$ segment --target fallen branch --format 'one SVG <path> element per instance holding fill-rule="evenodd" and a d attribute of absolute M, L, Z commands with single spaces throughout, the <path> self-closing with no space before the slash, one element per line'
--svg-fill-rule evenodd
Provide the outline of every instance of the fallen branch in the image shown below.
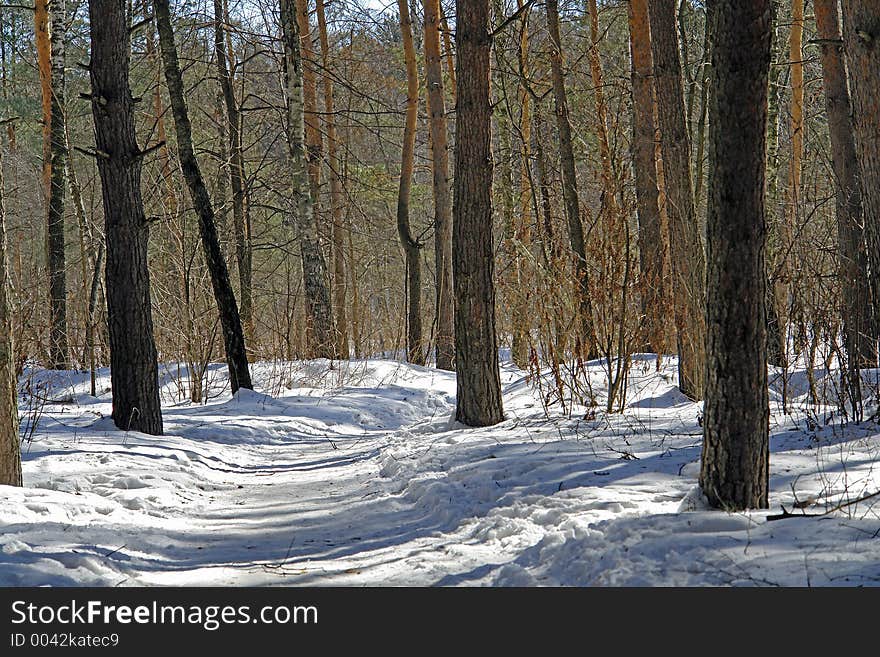
<path fill-rule="evenodd" d="M 781 504 L 782 513 L 768 516 L 767 521 L 773 521 L 791 518 L 800 518 L 821 517 L 826 516 L 850 506 L 863 502 L 876 497 L 880 496 L 880 490 L 864 495 L 858 498 L 841 503 L 832 508 L 820 513 L 793 513 L 789 511 Z"/>

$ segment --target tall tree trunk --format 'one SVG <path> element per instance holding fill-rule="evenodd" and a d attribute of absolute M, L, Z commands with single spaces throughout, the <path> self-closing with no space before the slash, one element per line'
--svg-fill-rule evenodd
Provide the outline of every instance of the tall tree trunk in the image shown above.
<path fill-rule="evenodd" d="M 769 409 L 766 360 L 765 285 L 764 249 L 766 236 L 764 198 L 768 77 L 771 31 L 770 0 L 716 0 L 716 44 L 712 54 L 713 92 L 710 107 L 710 156 L 713 160 L 707 227 L 708 268 L 707 341 L 707 369 L 704 414 L 704 440 L 701 462 L 700 486 L 712 505 L 730 511 L 768 507 L 769 437 Z"/>
<path fill-rule="evenodd" d="M 679 389 L 689 397 L 696 400 L 702 399 L 705 361 L 705 319 L 703 311 L 705 300 L 704 280 L 705 260 L 701 235 L 693 202 L 688 139 L 675 17 L 675 0 L 648 0 L 654 73 L 669 224 L 674 310 L 679 359 Z"/>
<path fill-rule="evenodd" d="M 645 317 L 645 332 L 649 349 L 659 354 L 666 353 L 669 346 L 667 317 L 672 306 L 669 278 L 664 251 L 668 246 L 667 228 L 661 220 L 655 153 L 655 141 L 653 69 L 647 4 L 645 0 L 632 0 L 627 3 L 629 16 L 633 105 L 632 126 L 633 133 L 632 150 L 639 232 L 639 253 L 640 259 L 642 311 Z"/>
<path fill-rule="evenodd" d="M 589 357 L 595 356 L 596 339 L 593 321 L 589 284 L 589 275 L 582 222 L 581 220 L 571 127 L 568 115 L 567 98 L 562 67 L 562 56 L 558 4 L 558 0 L 547 0 L 546 5 L 547 18 L 551 49 L 550 58 L 553 91 L 558 132 L 565 212 L 568 225 L 569 240 L 576 262 L 577 291 L 581 325 L 582 352 Z"/>
<path fill-rule="evenodd" d="M 129 86 L 130 41 L 125 0 L 89 0 L 91 34 L 91 105 L 95 125 L 97 165 L 101 180 L 107 249 L 106 286 L 114 422 L 118 428 L 158 435 L 163 432 L 159 397 L 157 355 L 154 343 L 147 255 L 148 229 L 141 193 L 142 154 L 136 140 L 133 98 Z"/>
<path fill-rule="evenodd" d="M 335 354 L 330 294 L 327 284 L 327 267 L 317 235 L 305 139 L 302 47 L 294 0 L 280 0 L 281 25 L 284 54 L 284 76 L 287 120 L 286 135 L 291 172 L 290 177 L 289 211 L 295 238 L 299 241 L 305 294 L 306 312 L 309 325 L 309 355 L 322 358 L 333 358 Z"/>
<path fill-rule="evenodd" d="M 512 30 L 503 30 L 493 38 L 493 64 L 490 68 L 492 77 L 490 88 L 493 95 L 493 127 L 497 148 L 493 153 L 495 164 L 493 199 L 500 208 L 500 245 L 498 250 L 502 263 L 500 269 L 504 272 L 497 282 L 501 286 L 503 303 L 508 309 L 506 313 L 511 335 L 515 333 L 516 311 L 516 300 L 522 299 L 525 291 L 518 284 L 516 276 L 519 257 L 516 244 L 518 197 L 514 184 L 514 168 L 513 125 L 514 113 L 511 107 L 509 64 L 506 63 L 512 44 Z M 498 25 L 506 19 L 504 0 L 491 0 L 490 7 L 492 14 L 491 21 Z"/>
<path fill-rule="evenodd" d="M 832 151 L 832 163 L 835 179 L 836 211 L 838 227 L 839 269 L 844 346 L 847 359 L 844 381 L 856 416 L 861 414 L 861 394 L 860 367 L 872 367 L 877 357 L 871 339 L 871 303 L 862 219 L 861 197 L 858 179 L 858 167 L 851 116 L 851 109 L 839 22 L 837 0 L 815 0 L 814 6 L 819 39 L 826 105 Z"/>
<path fill-rule="evenodd" d="M 869 283 L 875 315 L 870 337 L 872 353 L 875 347 L 880 321 L 878 310 L 880 306 L 880 132 L 877 128 L 880 117 L 880 39 L 880 14 L 876 0 L 843 0 L 844 47 L 846 52 L 853 109 L 853 125 L 857 158 L 860 166 L 862 209 L 870 278 Z"/>
<path fill-rule="evenodd" d="M 42 145 L 42 174 L 43 192 L 47 208 L 51 183 L 51 127 L 52 105 L 52 81 L 49 2 L 50 0 L 35 0 L 34 13 L 34 20 L 35 34 L 34 38 L 41 91 Z"/>
<path fill-rule="evenodd" d="M 184 94 L 184 90 L 171 21 L 169 0 L 154 0 L 154 8 L 159 37 L 159 43 L 175 126 L 179 156 L 183 172 L 199 221 L 199 231 L 221 324 L 232 393 L 236 393 L 240 387 L 252 389 L 243 331 L 238 308 L 216 229 L 213 207 L 193 149 L 191 126 Z"/>
<path fill-rule="evenodd" d="M 35 41 L 39 75 L 41 84 L 43 153 L 42 172 L 43 191 L 46 201 L 46 248 L 49 300 L 49 335 L 48 366 L 53 369 L 67 369 L 66 287 L 64 243 L 65 148 L 63 107 L 64 97 L 64 1 L 58 7 L 53 3 L 51 14 L 48 1 L 35 0 Z M 53 164 L 59 168 L 53 172 Z"/>
<path fill-rule="evenodd" d="M 696 132 L 696 151 L 694 159 L 695 172 L 694 177 L 694 205 L 698 212 L 702 201 L 703 191 L 703 179 L 705 152 L 706 125 L 708 110 L 708 99 L 710 88 L 712 39 L 714 30 L 714 26 L 711 19 L 712 11 L 708 6 L 705 12 L 703 51 L 703 56 L 700 68 L 700 101 Z M 694 99 L 690 96 L 689 101 Z"/>
<path fill-rule="evenodd" d="M 768 201 L 767 214 L 768 222 L 773 222 L 780 206 L 779 185 L 779 141 L 781 125 L 780 110 L 783 89 L 781 79 L 783 67 L 780 61 L 779 4 L 772 3 L 772 18 L 773 24 L 771 48 L 771 65 L 769 77 L 768 132 L 767 197 Z M 768 363 L 781 367 L 785 365 L 786 340 L 780 321 L 776 292 L 777 269 L 782 257 L 781 250 L 771 239 L 768 244 L 767 271 L 768 282 L 765 306 L 767 317 L 768 343 Z M 772 238 L 773 234 L 772 228 L 767 235 Z M 788 379 L 783 376 L 783 387 Z M 787 403 L 783 394 L 783 404 Z"/>
<path fill-rule="evenodd" d="M 71 199 L 77 220 L 79 241 L 80 259 L 80 268 L 82 292 L 82 301 L 84 309 L 88 304 L 91 257 L 93 246 L 91 226 L 87 217 L 82 195 L 82 190 L 77 177 L 75 167 L 71 160 L 68 173 L 68 182 Z M 84 331 L 86 340 L 80 361 L 80 368 L 86 363 L 94 362 L 93 342 L 89 342 L 90 326 L 91 318 L 86 315 L 84 322 Z M 66 132 L 65 137 L 68 154 L 70 151 L 69 132 Z"/>
<path fill-rule="evenodd" d="M 492 180 L 490 76 L 489 0 L 456 0 L 457 93 L 454 194 L 453 205 L 453 277 L 455 289 L 455 337 L 457 388 L 456 420 L 470 426 L 493 425 L 503 420 L 503 415 L 495 322 L 495 308 L 492 205 Z"/>
<path fill-rule="evenodd" d="M 7 263 L 4 195 L 3 150 L 0 146 L 0 485 L 22 486 L 22 474 L 17 397 L 17 383 L 15 373 L 15 355 L 9 296 L 10 289 Z"/>
<path fill-rule="evenodd" d="M 323 66 L 323 93 L 326 119 L 325 124 L 327 139 L 332 227 L 331 232 L 333 265 L 332 302 L 337 341 L 337 357 L 348 358 L 350 354 L 346 293 L 346 272 L 345 249 L 347 226 L 344 215 L 344 200 L 341 163 L 338 152 L 339 144 L 337 135 L 332 76 L 330 72 L 330 52 L 325 13 L 324 0 L 316 0 L 316 7 Z"/>
<path fill-rule="evenodd" d="M 319 118 L 317 112 L 316 56 L 312 44 L 309 17 L 309 0 L 294 0 L 296 5 L 296 18 L 300 34 L 302 65 L 302 89 L 306 148 L 312 205 L 316 227 L 320 222 L 320 194 L 322 153 L 323 149 Z"/>
<path fill-rule="evenodd" d="M 252 291 L 252 250 L 249 211 L 246 202 L 245 176 L 241 129 L 241 118 L 233 87 L 233 78 L 231 69 L 232 53 L 227 51 L 227 44 L 225 23 L 226 19 L 222 0 L 214 0 L 214 44 L 219 78 L 225 109 L 226 133 L 228 137 L 228 168 L 230 185 L 232 192 L 233 224 L 240 296 L 240 317 L 246 341 L 252 344 L 254 333 Z"/>
<path fill-rule="evenodd" d="M 439 369 L 454 370 L 454 338 L 452 262 L 452 210 L 449 184 L 448 139 L 447 134 L 445 100 L 440 45 L 440 0 L 423 0 L 425 65 L 431 145 L 434 210 L 434 236 L 436 281 L 435 311 L 436 323 L 436 365 Z"/>
<path fill-rule="evenodd" d="M 799 300 L 801 296 L 794 278 L 796 271 L 794 250 L 796 246 L 795 238 L 800 214 L 801 188 L 804 147 L 804 71 L 802 47 L 804 24 L 804 0 L 792 0 L 792 22 L 788 41 L 791 82 L 791 94 L 790 125 L 791 147 L 786 194 L 785 212 L 780 231 L 781 244 L 780 260 L 777 268 L 774 293 L 779 325 L 782 355 L 781 363 L 785 368 L 788 362 L 786 352 L 787 340 L 792 324 L 802 321 Z M 795 340 L 801 344 L 803 340 Z"/>
<path fill-rule="evenodd" d="M 532 219 L 533 189 L 531 170 L 531 104 L 532 100 L 527 79 L 529 74 L 528 59 L 528 49 L 529 45 L 527 23 L 529 14 L 527 9 L 521 19 L 522 25 L 519 36 L 517 57 L 521 76 L 518 93 L 521 109 L 519 131 L 520 141 L 519 212 L 516 220 L 514 239 L 519 252 L 514 259 L 514 279 L 520 291 L 515 297 L 512 312 L 513 329 L 511 355 L 512 361 L 523 370 L 528 369 L 530 353 L 530 329 L 532 321 L 531 301 L 532 297 L 532 284 L 529 268 L 522 256 L 523 251 L 529 251 L 532 245 L 531 226 Z M 524 10 L 524 0 L 517 0 L 518 11 Z"/>
<path fill-rule="evenodd" d="M 51 306 L 50 335 L 50 365 L 52 369 L 68 369 L 69 363 L 67 324 L 65 236 L 65 223 L 64 219 L 67 166 L 67 144 L 65 122 L 65 68 L 66 58 L 65 47 L 67 14 L 65 0 L 52 0 L 50 13 L 51 77 L 50 151 L 51 155 L 47 231 L 49 281 Z"/>
<path fill-rule="evenodd" d="M 418 105 L 418 72 L 412 34 L 412 25 L 407 0 L 398 0 L 406 69 L 407 85 L 406 116 L 402 147 L 401 170 L 397 206 L 397 230 L 405 254 L 406 276 L 405 284 L 407 305 L 407 358 L 409 362 L 422 365 L 426 362 L 422 342 L 421 296 L 421 272 L 420 251 L 421 245 L 412 234 L 409 215 L 410 194 L 413 169 Z"/>

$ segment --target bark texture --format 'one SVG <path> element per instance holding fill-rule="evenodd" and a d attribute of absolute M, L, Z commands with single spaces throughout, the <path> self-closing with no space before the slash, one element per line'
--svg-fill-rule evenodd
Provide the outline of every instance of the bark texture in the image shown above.
<path fill-rule="evenodd" d="M 456 420 L 471 426 L 487 426 L 503 421 L 503 415 L 495 323 L 494 261 L 493 256 L 491 119 L 489 68 L 491 41 L 488 31 L 489 19 L 489 0 L 457 0 L 456 61 L 457 95 L 454 192 L 453 205 L 453 275 L 455 290 L 455 337 L 457 388 Z"/>
<path fill-rule="evenodd" d="M 832 163 L 835 181 L 840 291 L 844 346 L 847 359 L 844 383 L 855 411 L 861 409 L 861 393 L 860 368 L 872 366 L 876 357 L 871 336 L 871 308 L 867 261 L 862 223 L 861 197 L 858 178 L 858 167 L 851 116 L 851 106 L 847 84 L 847 75 L 836 0 L 816 0 L 814 4 L 820 47 L 820 59 L 823 72 L 824 90 L 832 153 Z"/>
<path fill-rule="evenodd" d="M 688 134 L 686 124 L 681 68 L 675 16 L 675 0 L 649 0 L 649 13 L 658 120 L 660 131 L 671 253 L 674 312 L 679 358 L 679 389 L 693 400 L 702 399 L 705 362 L 705 344 L 704 291 L 705 260 L 701 235 L 693 203 Z"/>
<path fill-rule="evenodd" d="M 67 326 L 65 233 L 65 201 L 68 155 L 65 122 L 65 98 L 66 30 L 67 14 L 65 0 L 52 0 L 50 15 L 51 73 L 50 134 L 50 174 L 48 204 L 47 245 L 51 315 L 50 323 L 49 363 L 52 369 L 67 369 L 69 365 L 69 352 Z"/>
<path fill-rule="evenodd" d="M 287 117 L 286 134 L 291 172 L 290 177 L 290 193 L 286 200 L 289 208 L 290 221 L 295 237 L 299 242 L 305 292 L 306 314 L 309 325 L 309 345 L 306 353 L 311 357 L 333 358 L 335 354 L 331 303 L 327 280 L 327 267 L 318 237 L 314 214 L 313 200 L 305 142 L 305 126 L 303 84 L 303 62 L 299 27 L 294 0 L 280 0 L 281 22 L 284 53 L 284 77 Z"/>
<path fill-rule="evenodd" d="M 0 147 L 0 485 L 22 486 L 22 473 L 17 398 L 17 383 L 15 373 L 15 363 L 11 311 L 9 300 L 9 280 L 7 263 L 4 195 L 3 158 L 2 147 Z"/>
<path fill-rule="evenodd" d="M 863 218 L 869 269 L 869 285 L 875 314 L 870 338 L 872 351 L 875 346 L 879 328 L 877 309 L 880 304 L 880 131 L 877 126 L 880 122 L 880 42 L 880 3 L 876 0 L 843 0 L 844 46 L 847 58 L 852 104 L 852 112 L 856 151 L 860 169 Z"/>
<path fill-rule="evenodd" d="M 155 17 L 159 34 L 159 43 L 175 126 L 178 150 L 181 166 L 199 221 L 199 232 L 218 310 L 230 380 L 233 395 L 240 388 L 252 389 L 243 331 L 236 298 L 230 281 L 226 262 L 222 252 L 216 226 L 213 206 L 199 167 L 193 147 L 191 126 L 184 94 L 183 81 L 175 44 L 168 0 L 154 0 Z"/>
<path fill-rule="evenodd" d="M 148 230 L 141 193 L 142 154 L 137 144 L 134 119 L 135 103 L 129 87 L 130 39 L 125 0 L 90 0 L 89 5 L 91 32 L 91 60 L 90 71 L 92 112 L 95 126 L 97 165 L 101 183 L 105 221 L 107 322 L 110 351 L 114 424 L 119 428 L 157 435 L 162 434 L 162 421 L 159 396 L 157 359 L 151 314 L 150 283 L 147 256 Z"/>
<path fill-rule="evenodd" d="M 707 223 L 708 273 L 706 392 L 704 410 L 704 439 L 701 462 L 700 486 L 712 505 L 730 511 L 768 507 L 769 438 L 769 408 L 766 360 L 767 336 L 764 309 L 766 283 L 764 261 L 766 230 L 764 199 L 768 78 L 771 31 L 770 0 L 716 0 L 716 43 L 712 57 L 713 92 L 710 104 L 710 156 L 713 162 Z"/>

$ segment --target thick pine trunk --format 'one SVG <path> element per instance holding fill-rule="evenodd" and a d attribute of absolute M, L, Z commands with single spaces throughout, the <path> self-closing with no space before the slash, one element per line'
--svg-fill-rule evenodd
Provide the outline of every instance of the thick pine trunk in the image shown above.
<path fill-rule="evenodd" d="M 872 353 L 875 347 L 880 321 L 880 209 L 880 123 L 880 11 L 877 0 L 843 0 L 844 48 L 846 52 L 853 111 L 853 124 L 856 152 L 860 168 L 863 219 L 870 276 L 869 282 L 875 314 L 870 339 Z"/>
<path fill-rule="evenodd" d="M 246 202 L 244 163 L 241 130 L 241 118 L 233 87 L 233 79 L 230 65 L 232 53 L 228 52 L 226 45 L 225 14 L 222 0 L 214 0 L 214 42 L 218 73 L 225 111 L 226 133 L 228 137 L 228 168 L 230 185 L 232 192 L 233 224 L 240 296 L 240 318 L 247 341 L 252 342 L 254 334 L 252 292 L 252 252 L 249 211 Z"/>
<path fill-rule="evenodd" d="M 701 463 L 700 486 L 712 505 L 730 511 L 768 507 L 769 438 L 769 416 L 766 360 L 765 285 L 764 251 L 766 236 L 764 197 L 768 76 L 771 30 L 770 0 L 716 0 L 717 33 L 712 58 L 713 92 L 710 104 L 710 154 L 714 170 L 710 179 L 707 230 L 708 267 L 707 360 L 704 417 L 704 440 Z"/>
<path fill-rule="evenodd" d="M 595 356 L 596 340 L 591 301 L 589 273 L 580 208 L 571 127 L 569 119 L 567 98 L 562 67 L 563 61 L 562 56 L 558 4 L 558 0 L 546 0 L 546 10 L 551 49 L 550 56 L 552 84 L 558 133 L 564 204 L 568 228 L 570 245 L 575 259 L 577 283 L 576 288 L 581 325 L 581 339 L 584 345 L 582 352 L 589 357 Z"/>
<path fill-rule="evenodd" d="M 240 388 L 252 389 L 243 331 L 237 303 L 229 278 L 226 262 L 222 253 L 215 223 L 214 210 L 193 149 L 191 126 L 184 94 L 184 90 L 171 21 L 169 0 L 154 0 L 154 8 L 159 37 L 159 43 L 175 126 L 179 158 L 183 172 L 199 221 L 199 230 L 205 258 L 209 272 L 222 330 L 231 388 L 233 394 Z"/>
<path fill-rule="evenodd" d="M 455 169 L 453 208 L 453 275 L 455 290 L 455 337 L 457 388 L 456 420 L 471 426 L 493 425 L 503 420 L 503 415 L 495 324 L 495 308 L 492 203 L 491 109 L 489 83 L 489 65 L 491 42 L 488 32 L 489 16 L 489 0 L 457 0 L 456 46 L 458 55 L 456 72 L 458 86 L 456 120 Z"/>
<path fill-rule="evenodd" d="M 327 284 L 327 267 L 317 235 L 305 137 L 302 45 L 294 0 L 280 0 L 280 6 L 284 60 L 284 75 L 287 118 L 286 135 L 290 168 L 290 193 L 288 197 L 290 222 L 300 246 L 307 318 L 309 323 L 309 336 L 308 355 L 317 357 L 333 358 L 335 354 L 330 294 Z"/>
<path fill-rule="evenodd" d="M 666 353 L 670 345 L 668 337 L 668 318 L 672 305 L 665 251 L 668 247 L 667 228 L 661 218 L 655 153 L 654 92 L 650 32 L 646 0 L 632 0 L 628 2 L 631 52 L 631 71 L 633 102 L 632 128 L 633 132 L 632 150 L 638 221 L 642 311 L 645 317 L 645 333 L 649 349 L 659 354 Z"/>
<path fill-rule="evenodd" d="M 854 409 L 861 408 L 861 395 L 860 368 L 873 366 L 876 356 L 871 338 L 871 308 L 867 261 L 862 223 L 861 197 L 858 178 L 858 167 L 851 116 L 851 109 L 836 0 L 816 0 L 814 4 L 820 50 L 835 183 L 839 253 L 838 251 L 844 349 L 847 357 L 845 383 Z"/>
<path fill-rule="evenodd" d="M 412 363 L 423 365 L 425 361 L 425 355 L 422 343 L 420 244 L 412 234 L 409 215 L 410 195 L 414 161 L 416 129 L 418 106 L 418 72 L 412 34 L 412 25 L 407 0 L 397 0 L 403 41 L 407 83 L 407 93 L 405 123 L 403 139 L 399 188 L 397 206 L 397 229 L 405 257 L 406 278 L 405 282 L 407 315 L 407 360 Z"/>
<path fill-rule="evenodd" d="M 658 120 L 660 131 L 670 242 L 674 312 L 679 358 L 679 389 L 695 401 L 703 398 L 705 320 L 703 312 L 705 297 L 704 283 L 705 259 L 701 235 L 693 202 L 688 138 L 675 16 L 675 0 L 648 0 Z"/>
<path fill-rule="evenodd" d="M 135 104 L 129 86 L 130 42 L 125 0 L 91 0 L 89 4 L 92 55 L 90 69 L 92 112 L 95 126 L 97 165 L 101 180 L 107 249 L 106 282 L 114 424 L 122 430 L 134 430 L 157 435 L 163 433 L 158 384 L 157 352 L 154 343 L 147 255 L 148 229 L 141 193 L 142 154 L 137 144 L 134 118 Z"/>
<path fill-rule="evenodd" d="M 449 180 L 449 164 L 445 101 L 440 44 L 440 0 L 423 0 L 424 12 L 424 33 L 425 65 L 431 145 L 433 194 L 434 204 L 434 236 L 436 279 L 435 313 L 436 323 L 436 365 L 439 369 L 454 370 L 454 337 L 452 264 L 451 260 L 452 238 L 452 210 Z"/>
<path fill-rule="evenodd" d="M 11 310 L 9 302 L 9 281 L 7 263 L 4 194 L 3 159 L 2 147 L 0 147 L 0 485 L 22 486 L 22 473 L 17 398 L 17 384 L 15 374 L 15 353 L 13 341 Z"/>

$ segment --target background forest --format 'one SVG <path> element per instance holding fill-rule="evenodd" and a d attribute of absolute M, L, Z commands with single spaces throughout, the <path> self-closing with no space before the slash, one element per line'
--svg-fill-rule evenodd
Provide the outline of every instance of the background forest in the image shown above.
<path fill-rule="evenodd" d="M 16 376 L 30 367 L 89 370 L 95 396 L 96 368 L 112 363 L 114 373 L 155 348 L 160 369 L 180 371 L 179 399 L 207 402 L 211 363 L 227 360 L 231 391 L 252 387 L 247 362 L 353 358 L 388 357 L 459 372 L 457 418 L 466 424 L 491 425 L 503 419 L 494 341 L 539 389 L 544 407 L 602 406 L 608 414 L 625 409 L 629 373 L 636 354 L 677 355 L 679 390 L 698 402 L 708 389 L 724 400 L 724 362 L 742 355 L 745 388 L 766 390 L 766 363 L 778 368 L 786 411 L 790 370 L 803 367 L 813 402 L 827 401 L 815 368 L 839 368 L 835 394 L 839 414 L 860 421 L 868 398 L 859 370 L 877 365 L 875 303 L 880 255 L 876 211 L 876 59 L 871 2 L 843 2 L 843 36 L 837 1 L 750 3 L 741 21 L 770 27 L 738 56 L 730 5 L 681 0 L 489 3 L 423 3 L 298 0 L 128 3 L 37 0 L 35 8 L 5 3 L 0 14 L 4 200 Z M 161 434 L 161 416 L 133 399 L 144 392 L 114 382 L 114 416 L 117 426 Z M 766 391 L 730 407 L 747 414 L 766 442 Z M 726 323 L 737 305 L 755 318 L 729 344 Z M 119 111 L 107 89 L 127 76 L 131 91 Z M 111 147 L 123 142 L 129 151 L 116 185 L 106 184 L 120 165 Z M 600 396 L 585 364 L 601 365 L 605 376 Z M 736 135 L 748 137 L 754 124 L 762 131 L 736 156 Z M 130 61 L 119 60 L 113 41 L 130 39 Z M 726 284 L 728 269 L 742 266 L 744 287 Z M 480 115 L 479 95 L 489 80 L 489 117 Z M 123 220 L 105 216 L 114 201 L 121 203 Z M 487 27 L 478 39 L 463 24 Z M 723 116 L 737 132 L 712 121 Z"/>

